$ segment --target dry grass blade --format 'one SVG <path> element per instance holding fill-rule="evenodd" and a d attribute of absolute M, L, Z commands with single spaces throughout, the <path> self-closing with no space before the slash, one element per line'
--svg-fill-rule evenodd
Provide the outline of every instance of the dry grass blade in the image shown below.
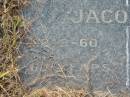
<path fill-rule="evenodd" d="M 24 89 L 20 83 L 20 82 L 17 72 L 18 74 L 16 60 L 18 55 L 16 49 L 18 46 L 21 39 L 24 35 L 22 34 L 26 32 L 26 28 L 25 22 L 23 18 L 20 14 L 20 13 L 22 9 L 26 4 L 27 0 L 0 0 L 0 97 L 22 97 L 23 93 L 24 95 L 25 93 Z"/>
<path fill-rule="evenodd" d="M 91 94 L 91 93 L 84 90 L 83 89 L 79 90 L 67 88 L 61 87 L 56 86 L 55 88 L 51 89 L 44 88 L 42 89 L 38 89 L 31 92 L 30 95 L 23 96 L 26 97 L 130 97 L 130 94 L 127 92 L 123 92 L 119 94 L 113 95 L 108 91 L 109 92 L 101 91 L 93 91 L 94 96 L 92 95 Z"/>
<path fill-rule="evenodd" d="M 20 55 L 17 52 L 19 46 L 21 41 L 28 30 L 27 27 L 26 22 L 21 15 L 22 8 L 28 5 L 28 0 L 0 0 L 0 97 L 23 97 L 23 95 L 25 95 L 24 97 L 130 97 L 130 95 L 127 93 L 123 92 L 118 95 L 113 95 L 109 89 L 108 88 L 108 92 L 100 91 L 90 91 L 92 90 L 91 86 L 92 85 L 88 85 L 88 91 L 82 90 L 84 89 L 79 90 L 56 86 L 55 88 L 51 89 L 45 89 L 47 88 L 41 89 L 37 89 L 28 94 L 26 93 L 28 92 L 23 86 L 21 83 L 20 78 L 18 74 L 17 63 L 16 64 L 17 59 Z M 59 65 L 60 71 L 64 77 L 65 78 L 67 78 L 62 67 L 62 66 Z M 85 67 L 86 69 L 86 73 L 89 73 L 90 71 L 90 67 Z M 85 77 L 88 77 L 89 80 L 88 83 L 89 84 L 91 83 L 89 77 L 90 79 L 90 74 L 89 74 Z M 89 62 L 87 63 L 91 65 L 91 62 Z M 34 82 L 37 81 L 36 79 Z"/>

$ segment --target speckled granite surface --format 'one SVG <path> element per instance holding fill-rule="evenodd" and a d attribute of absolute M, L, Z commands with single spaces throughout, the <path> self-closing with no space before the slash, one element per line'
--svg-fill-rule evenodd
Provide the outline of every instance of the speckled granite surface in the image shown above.
<path fill-rule="evenodd" d="M 102 90 L 106 89 L 110 89 L 112 91 L 117 91 L 129 87 L 130 72 L 129 71 L 129 42 L 130 44 L 129 35 L 130 31 L 129 24 L 129 11 L 128 13 L 129 5 L 129 1 L 127 4 L 127 0 L 32 0 L 31 6 L 24 10 L 23 14 L 26 18 L 32 22 L 32 27 L 31 31 L 23 42 L 20 48 L 23 54 L 23 58 L 19 60 L 21 71 L 21 77 L 24 83 L 28 86 L 35 88 L 43 87 L 64 86 L 76 88 L 86 88 L 91 86 L 94 89 Z M 127 17 L 124 15 L 128 14 Z M 104 14 L 105 20 L 103 17 Z M 127 20 L 124 19 L 127 18 Z"/>

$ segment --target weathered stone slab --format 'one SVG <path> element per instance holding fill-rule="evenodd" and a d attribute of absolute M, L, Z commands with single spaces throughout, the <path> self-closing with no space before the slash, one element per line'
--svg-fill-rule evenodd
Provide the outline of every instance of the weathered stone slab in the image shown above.
<path fill-rule="evenodd" d="M 113 91 L 119 91 L 117 90 L 128 88 L 130 83 L 130 76 L 129 68 L 130 70 L 129 59 L 129 42 L 130 44 L 129 35 L 129 11 L 128 13 L 129 6 L 129 2 L 126 0 L 37 0 L 33 0 L 31 6 L 23 12 L 26 18 L 32 21 L 32 29 L 25 41 L 22 42 L 21 50 L 23 54 L 23 58 L 20 60 L 21 76 L 24 83 L 31 87 L 41 87 L 48 86 L 46 87 L 59 86 L 65 86 L 77 88 L 83 88 L 104 89 L 109 89 Z"/>

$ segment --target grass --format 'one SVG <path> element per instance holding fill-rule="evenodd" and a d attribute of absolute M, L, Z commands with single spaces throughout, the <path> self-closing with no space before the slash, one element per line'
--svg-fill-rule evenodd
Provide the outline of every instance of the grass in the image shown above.
<path fill-rule="evenodd" d="M 82 89 L 80 90 L 73 89 L 62 87 L 58 87 L 58 86 L 52 89 L 42 88 L 44 89 L 37 89 L 30 92 L 23 86 L 19 76 L 19 71 L 17 67 L 18 65 L 16 61 L 17 61 L 17 59 L 20 55 L 19 47 L 20 43 L 24 38 L 24 37 L 28 31 L 28 26 L 26 21 L 21 14 L 22 9 L 27 6 L 29 1 L 27 0 L 0 0 L 0 97 L 130 97 L 130 96 L 128 93 L 124 92 L 122 92 L 117 95 L 112 94 L 109 90 L 107 92 L 99 91 L 91 91 L 88 89 L 90 91 L 86 91 Z"/>
<path fill-rule="evenodd" d="M 23 97 L 130 97 L 130 95 L 126 92 L 121 92 L 118 94 L 113 94 L 108 90 L 107 92 L 103 91 L 105 92 L 101 91 L 93 91 L 93 93 L 91 93 L 88 91 L 86 91 L 82 89 L 79 90 L 66 88 L 62 87 L 56 87 L 53 89 L 45 89 L 47 88 L 39 89 L 35 90 L 30 93 L 31 94 Z"/>
<path fill-rule="evenodd" d="M 18 74 L 17 63 L 16 64 L 17 58 L 19 56 L 19 52 L 18 47 L 20 42 L 23 38 L 25 33 L 27 32 L 25 20 L 23 18 L 20 14 L 21 11 L 24 6 L 26 5 L 27 1 L 25 0 L 3 0 L 1 1 L 0 2 L 0 38 L 0 97 L 23 97 L 21 96 L 25 94 L 25 89 L 22 85 L 20 81 L 20 78 Z"/>

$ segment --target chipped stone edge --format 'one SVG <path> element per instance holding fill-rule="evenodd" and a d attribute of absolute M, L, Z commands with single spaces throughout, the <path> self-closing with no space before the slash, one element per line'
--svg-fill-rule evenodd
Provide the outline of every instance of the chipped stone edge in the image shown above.
<path fill-rule="evenodd" d="M 130 77 L 129 73 L 130 73 L 129 69 L 130 65 L 130 61 L 129 58 L 130 60 L 129 49 L 129 37 L 130 39 L 129 34 L 130 36 L 129 31 L 130 26 L 127 26 L 126 31 L 126 58 L 127 56 L 126 61 L 126 87 L 129 88 L 130 86 Z"/>

